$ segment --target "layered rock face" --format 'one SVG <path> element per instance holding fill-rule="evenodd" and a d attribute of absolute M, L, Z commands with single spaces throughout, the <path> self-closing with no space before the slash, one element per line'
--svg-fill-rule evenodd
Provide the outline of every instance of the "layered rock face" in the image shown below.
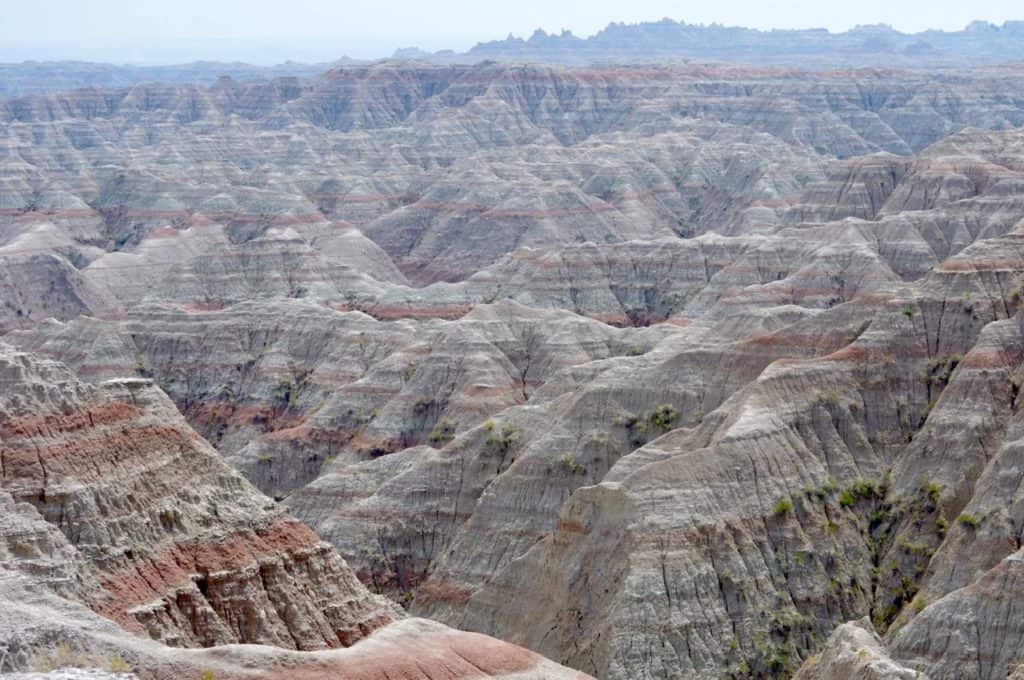
<path fill-rule="evenodd" d="M 132 630 L 145 630 L 153 638 L 177 646 L 206 646 L 236 642 L 264 643 L 306 649 L 348 645 L 395 618 L 391 608 L 365 593 L 336 554 L 306 527 L 278 512 L 219 459 L 215 452 L 184 423 L 173 404 L 150 382 L 131 380 L 104 382 L 97 391 L 83 387 L 60 366 L 37 364 L 27 354 L 4 355 L 3 483 L 14 502 L 30 503 L 46 521 L 56 526 L 94 569 L 100 589 L 92 606 Z"/>
<path fill-rule="evenodd" d="M 389 285 L 461 280 L 519 248 L 690 236 L 708 232 L 732 234 L 774 229 L 782 215 L 800 219 L 873 218 L 903 170 L 879 159 L 877 176 L 865 165 L 851 185 L 869 193 L 867 208 L 814 211 L 813 202 L 848 204 L 861 196 L 831 197 L 826 186 L 847 171 L 834 160 L 876 152 L 911 154 L 964 127 L 1005 128 L 1024 123 L 1024 110 L 1001 93 L 1020 89 L 1020 71 L 1010 68 L 966 74 L 819 72 L 699 66 L 566 69 L 538 66 L 436 66 L 385 63 L 339 68 L 313 80 L 221 81 L 209 87 L 152 85 L 5 99 L 0 107 L 3 125 L 0 159 L 0 256 L 4 261 L 2 330 L 30 326 L 50 316 L 67 320 L 81 313 L 108 316 L 148 298 L 211 310 L 256 296 L 311 298 L 346 308 L 372 303 Z M 380 310 L 390 316 L 439 313 L 423 301 L 411 310 L 398 297 Z M 796 200 L 812 184 L 817 189 L 798 210 L 780 211 L 780 202 Z"/>
<path fill-rule="evenodd" d="M 1022 633 L 1016 622 L 1021 539 L 1019 390 L 1024 359 L 1024 137 L 1016 67 L 953 73 L 818 73 L 697 65 L 576 69 L 384 63 L 336 70 L 317 80 L 158 87 L 5 100 L 0 275 L 11 291 L 3 342 L 70 368 L 7 352 L 17 389 L 5 409 L 3 486 L 11 508 L 34 519 L 25 541 L 50 560 L 12 559 L 17 578 L 38 584 L 51 622 L 112 620 L 143 637 L 181 648 L 256 642 L 265 646 L 184 655 L 109 632 L 140 665 L 245 666 L 272 675 L 291 665 L 312 677 L 341 663 L 353 677 L 377 677 L 370 660 L 400 654 L 394 677 L 449 677 L 414 665 L 427 656 L 462 676 L 561 677 L 547 658 L 599 678 L 842 677 L 1003 678 L 1019 665 Z M 534 651 L 404 618 L 403 609 Z"/>
<path fill-rule="evenodd" d="M 0 410 L 2 493 L 3 596 L 13 623 L 15 613 L 33 605 L 17 594 L 19 580 L 27 582 L 30 596 L 44 599 L 31 619 L 42 628 L 5 642 L 13 664 L 23 665 L 62 629 L 46 630 L 51 609 L 85 606 L 120 626 L 119 636 L 132 632 L 170 647 L 209 647 L 242 642 L 303 651 L 348 647 L 404 617 L 395 605 L 366 591 L 336 552 L 301 523 L 283 513 L 226 465 L 205 441 L 189 428 L 167 397 L 149 381 L 134 379 L 106 381 L 94 388 L 78 381 L 65 367 L 4 347 L 0 351 L 0 379 L 4 387 Z M 463 638 L 441 626 L 425 624 L 408 636 L 394 631 L 374 637 L 358 655 L 300 659 L 310 675 L 317 666 L 351 668 L 352 678 L 372 671 L 368 661 L 390 645 L 413 646 L 403 654 L 409 661 L 393 660 L 395 671 L 422 664 L 414 677 L 430 677 L 446 655 L 476 672 L 475 657 L 500 675 L 547 663 L 525 651 L 486 638 Z M 118 640 L 103 640 L 102 646 L 145 655 L 169 655 L 165 647 Z M 141 671 L 146 677 L 163 677 L 169 670 L 163 662 L 142 662 Z M 72 640 L 83 634 L 95 614 L 76 622 L 83 628 L 67 635 Z M 464 657 L 459 646 L 481 647 Z M 108 622 L 98 626 L 98 632 L 118 629 Z M 274 651 L 253 653 L 274 658 Z"/>

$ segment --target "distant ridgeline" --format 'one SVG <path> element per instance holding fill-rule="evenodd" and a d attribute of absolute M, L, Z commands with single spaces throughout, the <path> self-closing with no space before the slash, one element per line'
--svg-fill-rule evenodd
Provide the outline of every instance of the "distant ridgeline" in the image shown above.
<path fill-rule="evenodd" d="M 289 62 L 273 66 L 261 66 L 237 62 L 199 61 L 185 64 L 148 66 L 120 65 L 79 61 L 29 61 L 18 63 L 0 63 L 0 97 L 22 96 L 58 92 L 88 87 L 109 88 L 128 87 L 144 83 L 187 84 L 211 85 L 221 77 L 226 76 L 238 81 L 261 80 L 280 77 L 314 77 L 332 68 L 355 62 L 350 59 L 342 58 L 332 63 L 308 64 Z"/>
<path fill-rule="evenodd" d="M 504 40 L 478 44 L 464 55 L 442 52 L 431 56 L 441 59 L 470 59 L 522 60 L 580 64 L 602 61 L 650 60 L 679 58 L 814 67 L 834 65 L 849 66 L 931 67 L 993 64 L 1024 59 L 1024 21 L 1007 21 L 1001 26 L 978 21 L 956 32 L 929 31 L 913 34 L 902 33 L 886 25 L 859 26 L 847 32 L 833 33 L 823 29 L 765 31 L 718 25 L 695 25 L 664 19 L 658 22 L 631 24 L 613 23 L 590 38 L 580 38 L 567 31 L 550 35 L 539 29 L 527 40 L 510 36 Z"/>
<path fill-rule="evenodd" d="M 568 65 L 685 60 L 711 61 L 821 69 L 840 67 L 933 68 L 978 66 L 1024 61 L 1024 21 L 1008 21 L 999 26 L 983 21 L 973 22 L 960 32 L 929 31 L 913 34 L 902 33 L 884 24 L 861 26 L 839 34 L 820 29 L 764 31 L 716 24 L 698 25 L 665 19 L 655 22 L 631 24 L 613 23 L 589 38 L 581 38 L 567 31 L 551 35 L 539 29 L 527 40 L 510 35 L 504 40 L 480 43 L 462 54 L 449 49 L 431 53 L 414 46 L 396 50 L 391 59 L 467 64 L 485 61 L 550 63 Z M 0 98 L 57 92 L 87 87 L 114 88 L 149 83 L 211 85 L 224 75 L 241 82 L 285 77 L 313 78 L 334 67 L 371 62 L 342 57 L 333 62 L 310 64 L 291 61 L 273 66 L 209 61 L 153 66 L 121 65 L 76 61 L 29 61 L 18 63 L 0 63 Z"/>

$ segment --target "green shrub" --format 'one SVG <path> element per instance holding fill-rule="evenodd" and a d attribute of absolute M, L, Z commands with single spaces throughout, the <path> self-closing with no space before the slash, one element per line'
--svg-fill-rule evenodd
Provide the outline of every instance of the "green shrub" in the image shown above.
<path fill-rule="evenodd" d="M 291 378 L 282 378 L 272 390 L 272 397 L 282 408 L 290 408 L 294 407 L 298 395 L 295 383 Z"/>
<path fill-rule="evenodd" d="M 627 430 L 627 437 L 631 446 L 636 447 L 643 446 L 648 440 L 652 429 L 657 433 L 664 433 L 673 429 L 680 414 L 670 405 L 660 405 L 645 417 L 626 412 L 621 412 L 612 420 L 614 424 Z"/>
<path fill-rule="evenodd" d="M 635 414 L 625 411 L 619 411 L 612 419 L 612 423 L 617 426 L 625 428 L 629 428 L 632 424 L 636 422 L 638 418 Z"/>
<path fill-rule="evenodd" d="M 834 408 L 839 407 L 841 402 L 841 395 L 838 389 L 833 388 L 820 395 L 820 401 L 827 406 Z"/>
<path fill-rule="evenodd" d="M 496 432 L 494 427 L 488 428 L 486 424 L 484 429 L 491 433 L 484 440 L 485 447 L 503 454 L 512 449 L 519 437 L 518 429 L 510 425 L 506 425 L 501 428 L 500 432 Z"/>
<path fill-rule="evenodd" d="M 927 481 L 923 484 L 922 489 L 933 509 L 938 505 L 943 488 L 941 484 L 933 481 Z"/>
<path fill-rule="evenodd" d="M 783 516 L 789 513 L 793 510 L 793 502 L 788 498 L 783 498 L 776 503 L 773 509 L 773 514 L 777 516 Z"/>
<path fill-rule="evenodd" d="M 869 499 L 883 496 L 881 488 L 865 480 L 861 479 L 855 481 L 848 487 L 850 491 L 855 497 L 863 499 Z"/>
<path fill-rule="evenodd" d="M 649 429 L 646 421 L 633 417 L 626 426 L 628 433 L 628 439 L 631 445 L 635 447 L 641 446 L 647 442 Z"/>
<path fill-rule="evenodd" d="M 431 446 L 435 448 L 441 448 L 449 442 L 453 440 L 457 429 L 457 424 L 447 420 L 442 420 L 436 424 L 434 428 L 428 437 L 428 441 Z"/>
<path fill-rule="evenodd" d="M 967 513 L 961 513 L 957 518 L 957 522 L 962 525 L 971 529 L 974 529 L 978 527 L 980 523 L 977 517 Z"/>
<path fill-rule="evenodd" d="M 934 552 L 927 544 L 922 541 L 899 541 L 898 546 L 907 554 L 922 557 L 930 557 Z"/>
<path fill-rule="evenodd" d="M 848 508 L 853 506 L 856 502 L 856 498 L 852 492 L 847 489 L 845 489 L 839 493 L 839 502 L 841 507 Z"/>
<path fill-rule="evenodd" d="M 586 473 L 586 467 L 582 464 L 578 462 L 569 454 L 563 454 L 558 461 L 561 467 L 572 474 L 579 474 L 581 475 Z"/>
<path fill-rule="evenodd" d="M 885 522 L 888 518 L 888 512 L 883 508 L 872 512 L 869 516 L 869 523 L 872 529 Z"/>
<path fill-rule="evenodd" d="M 655 429 L 662 432 L 666 432 L 673 429 L 679 415 L 677 411 L 670 405 L 660 405 L 649 415 L 649 421 Z"/>

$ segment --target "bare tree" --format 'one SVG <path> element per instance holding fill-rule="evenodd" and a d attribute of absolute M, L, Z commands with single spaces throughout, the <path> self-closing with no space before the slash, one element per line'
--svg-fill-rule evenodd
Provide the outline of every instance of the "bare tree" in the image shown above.
<path fill-rule="evenodd" d="M 538 360 L 543 342 L 543 338 L 538 323 L 532 321 L 513 327 L 512 332 L 515 339 L 515 343 L 506 354 L 516 369 L 521 388 L 522 396 L 524 401 L 529 400 L 528 382 L 531 369 L 535 367 Z"/>
<path fill-rule="evenodd" d="M 364 373 L 377 363 L 391 354 L 394 350 L 394 344 L 389 338 L 377 336 L 368 335 L 365 331 L 361 331 L 358 335 L 356 342 L 356 348 L 357 360 L 361 366 Z"/>

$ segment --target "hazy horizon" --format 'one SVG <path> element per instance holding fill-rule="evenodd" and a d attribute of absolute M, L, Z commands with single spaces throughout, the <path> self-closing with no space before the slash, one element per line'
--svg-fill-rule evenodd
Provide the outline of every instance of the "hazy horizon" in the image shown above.
<path fill-rule="evenodd" d="M 504 6 L 461 0 L 445 0 L 428 4 L 402 0 L 380 5 L 330 2 L 326 0 L 293 0 L 289 3 L 243 0 L 156 2 L 149 0 L 94 0 L 86 2 L 55 0 L 48 3 L 23 3 L 6 9 L 0 23 L 0 62 L 76 60 L 146 65 L 209 60 L 275 64 L 287 61 L 320 62 L 347 56 L 355 58 L 382 58 L 402 47 L 465 50 L 478 42 L 501 39 L 510 33 L 527 38 L 537 27 L 552 33 L 567 29 L 582 37 L 593 35 L 611 22 L 636 23 L 664 18 L 702 24 L 716 23 L 768 30 L 822 28 L 838 33 L 859 25 L 884 23 L 908 34 L 930 29 L 956 31 L 977 20 L 999 24 L 1022 17 L 1016 2 L 984 0 L 968 5 L 942 7 L 920 0 L 901 3 L 871 0 L 848 6 L 828 6 L 808 0 L 792 0 L 767 7 L 751 0 L 722 0 L 710 7 L 705 3 L 634 0 L 627 9 L 609 0 L 554 2 L 524 0 Z"/>

